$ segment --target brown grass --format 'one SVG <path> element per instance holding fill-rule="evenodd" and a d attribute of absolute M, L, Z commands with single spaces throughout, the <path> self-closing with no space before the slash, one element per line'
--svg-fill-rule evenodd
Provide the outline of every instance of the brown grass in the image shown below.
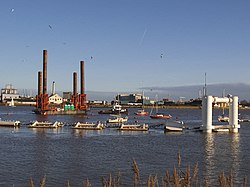
<path fill-rule="evenodd" d="M 154 187 L 195 187 L 199 186 L 212 187 L 212 185 L 206 179 L 198 186 L 199 179 L 198 181 L 198 161 L 192 170 L 189 165 L 183 172 L 181 169 L 181 159 L 179 151 L 177 156 L 178 162 L 178 169 L 174 166 L 172 175 L 167 170 L 164 176 L 160 179 L 161 185 L 159 184 L 159 180 L 157 175 L 149 175 L 146 182 L 141 181 L 140 176 L 140 172 L 139 167 L 135 159 L 133 159 L 132 170 L 134 175 L 134 179 L 133 186 L 136 187 L 137 185 L 141 186 Z M 102 183 L 102 187 L 123 187 L 121 180 L 121 176 L 120 171 L 115 177 L 110 174 L 107 178 L 103 177 L 101 179 Z M 214 184 L 214 186 L 227 187 L 233 187 L 233 176 L 232 171 L 228 177 L 223 171 L 218 178 L 218 184 Z M 91 185 L 89 179 L 90 178 L 86 178 L 85 182 L 83 182 L 83 187 L 90 187 Z M 45 187 L 46 177 L 45 175 L 41 181 L 39 187 Z M 247 179 L 245 175 L 242 184 L 243 187 L 247 187 Z M 29 187 L 35 187 L 33 180 L 30 177 L 30 183 Z M 65 187 L 70 187 L 70 182 L 68 181 Z"/>

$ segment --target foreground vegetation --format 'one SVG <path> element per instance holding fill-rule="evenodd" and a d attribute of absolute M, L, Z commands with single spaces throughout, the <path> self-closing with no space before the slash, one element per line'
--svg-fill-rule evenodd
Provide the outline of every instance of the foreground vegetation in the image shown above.
<path fill-rule="evenodd" d="M 212 184 L 206 179 L 200 182 L 199 183 L 198 176 L 198 164 L 197 162 L 192 171 L 189 165 L 183 172 L 180 168 L 181 164 L 181 157 L 179 152 L 178 155 L 178 165 L 177 169 L 174 165 L 173 172 L 172 174 L 167 170 L 164 176 L 159 180 L 156 175 L 149 175 L 147 181 L 142 181 L 140 178 L 140 173 L 139 168 L 135 160 L 133 160 L 132 169 L 134 175 L 133 184 L 128 186 L 141 187 L 143 186 L 148 187 L 196 187 L 200 186 L 209 187 L 215 186 L 226 187 L 234 187 L 234 180 L 232 174 L 226 176 L 223 171 L 218 177 L 218 184 Z M 120 187 L 127 186 L 122 184 L 120 172 L 117 176 L 113 176 L 110 174 L 107 178 L 103 177 L 101 179 L 102 183 L 102 187 Z M 83 182 L 83 187 L 91 187 L 91 183 L 88 178 Z M 46 176 L 44 176 L 41 181 L 39 187 L 45 187 L 46 180 Z M 241 187 L 247 187 L 247 180 L 246 175 L 242 181 Z M 30 180 L 29 187 L 35 187 L 35 186 L 33 181 L 31 177 Z M 68 181 L 65 187 L 70 187 L 70 181 Z"/>

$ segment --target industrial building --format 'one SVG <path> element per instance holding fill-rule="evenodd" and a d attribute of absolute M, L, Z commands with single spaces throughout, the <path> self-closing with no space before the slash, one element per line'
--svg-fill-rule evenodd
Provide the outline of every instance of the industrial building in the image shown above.
<path fill-rule="evenodd" d="M 150 103 L 149 98 L 150 97 L 146 97 L 142 94 L 135 93 L 131 94 L 119 94 L 116 96 L 116 100 L 122 105 L 134 105 L 132 104 L 136 105 L 141 104 L 143 103 L 146 104 Z"/>

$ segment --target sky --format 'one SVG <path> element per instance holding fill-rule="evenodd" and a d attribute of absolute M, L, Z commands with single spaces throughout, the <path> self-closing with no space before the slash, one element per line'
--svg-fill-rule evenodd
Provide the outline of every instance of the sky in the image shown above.
<path fill-rule="evenodd" d="M 44 50 L 48 50 L 48 87 L 55 81 L 57 90 L 64 91 L 72 91 L 72 82 L 73 72 L 79 72 L 81 59 L 85 61 L 85 85 L 86 91 L 105 92 L 131 92 L 140 91 L 144 88 L 153 89 L 172 87 L 184 87 L 198 85 L 204 85 L 204 76 L 206 72 L 207 84 L 242 84 L 250 85 L 249 69 L 250 49 L 250 0 L 211 0 L 207 1 L 195 0 L 104 0 L 45 0 L 41 1 L 29 0 L 1 0 L 0 5 L 0 87 L 10 84 L 19 89 L 37 89 L 37 72 L 42 70 L 42 55 Z M 198 95 L 195 89 L 194 96 Z"/>

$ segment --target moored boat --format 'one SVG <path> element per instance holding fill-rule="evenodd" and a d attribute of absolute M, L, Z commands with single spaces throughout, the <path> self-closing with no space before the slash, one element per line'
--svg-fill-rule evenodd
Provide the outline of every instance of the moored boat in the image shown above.
<path fill-rule="evenodd" d="M 172 116 L 170 114 L 166 114 L 160 113 L 158 111 L 158 103 L 156 102 L 155 106 L 152 108 L 150 114 L 150 118 L 155 119 L 170 119 Z M 155 108 L 155 112 L 153 115 L 153 111 Z M 157 98 L 156 101 L 158 100 Z"/>
<path fill-rule="evenodd" d="M 17 121 L 11 120 L 1 120 L 0 118 L 0 126 L 5 127 L 20 127 L 21 123 L 22 122 L 15 120 Z"/>
<path fill-rule="evenodd" d="M 111 119 L 110 117 L 107 121 L 109 123 L 126 123 L 128 121 L 128 117 L 122 117 L 119 115 L 111 115 Z"/>
<path fill-rule="evenodd" d="M 218 128 L 216 129 L 211 130 L 214 132 L 229 132 L 229 128 Z"/>
<path fill-rule="evenodd" d="M 116 102 L 113 106 L 113 108 L 109 110 L 102 110 L 97 113 L 102 114 L 120 114 L 124 113 L 127 114 L 128 112 L 128 110 L 127 109 L 123 109 L 122 106 L 117 103 Z"/>
<path fill-rule="evenodd" d="M 28 128 L 58 128 L 63 127 L 63 123 L 61 122 L 55 121 L 57 122 L 51 123 L 53 122 L 43 121 L 36 121 L 32 122 L 29 126 L 28 124 Z"/>
<path fill-rule="evenodd" d="M 172 116 L 169 114 L 156 113 L 155 115 L 150 115 L 150 118 L 155 119 L 170 119 Z"/>
<path fill-rule="evenodd" d="M 164 128 L 165 131 L 168 132 L 182 132 L 183 130 L 183 128 L 182 127 L 178 127 L 170 126 L 166 125 Z"/>
<path fill-rule="evenodd" d="M 148 112 L 143 109 L 139 110 L 135 113 L 135 115 L 140 116 L 148 116 L 150 114 Z"/>
<path fill-rule="evenodd" d="M 229 122 L 229 117 L 224 115 L 220 115 L 222 116 L 218 116 L 218 121 L 221 122 Z"/>
<path fill-rule="evenodd" d="M 96 123 L 83 123 L 77 122 L 75 126 L 71 128 L 76 129 L 91 130 L 101 130 L 105 128 L 105 125 L 99 121 Z"/>
<path fill-rule="evenodd" d="M 146 124 L 141 124 L 143 125 L 139 124 L 122 124 L 118 130 L 125 131 L 147 131 L 149 130 L 149 126 Z"/>

